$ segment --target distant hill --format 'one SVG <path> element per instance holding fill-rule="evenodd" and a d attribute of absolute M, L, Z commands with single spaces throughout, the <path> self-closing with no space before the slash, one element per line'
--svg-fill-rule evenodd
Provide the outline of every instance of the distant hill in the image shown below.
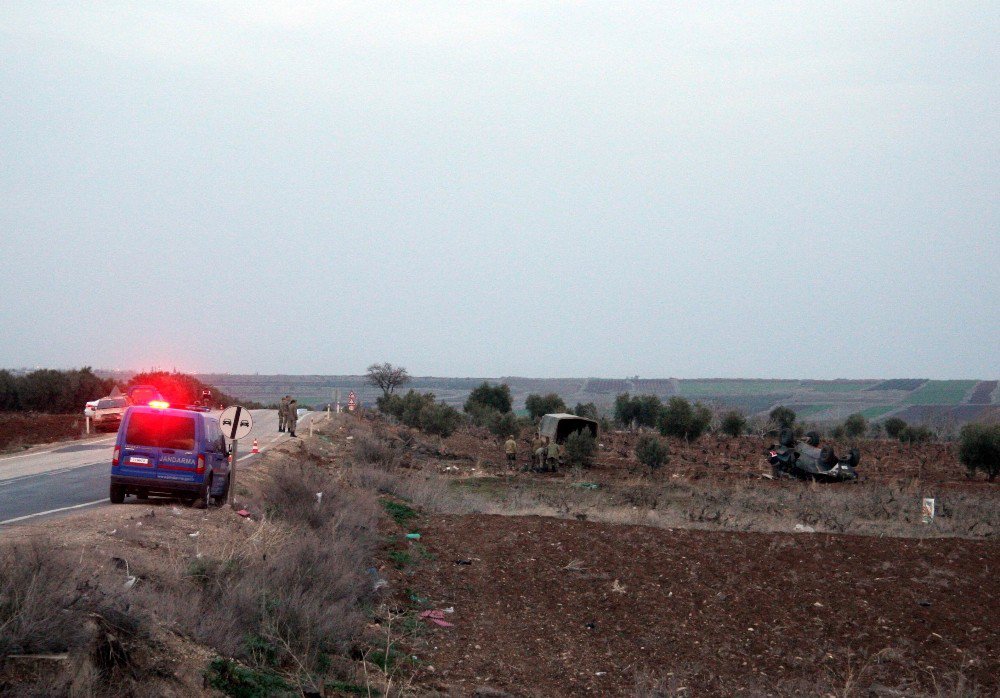
<path fill-rule="evenodd" d="M 842 420 L 851 413 L 860 412 L 872 420 L 898 415 L 910 422 L 924 423 L 937 428 L 957 427 L 969 421 L 1000 418 L 1000 383 L 996 380 L 863 379 L 819 380 L 777 379 L 576 378 L 476 377 L 415 377 L 407 388 L 432 392 L 440 399 L 460 407 L 472 389 L 484 380 L 507 383 L 511 388 L 516 408 L 522 408 L 527 394 L 556 392 L 571 407 L 579 402 L 593 402 L 610 413 L 616 395 L 625 392 L 636 394 L 655 394 L 664 399 L 677 395 L 725 409 L 738 409 L 749 415 L 765 413 L 777 405 L 789 405 L 803 420 L 823 424 Z M 284 393 L 294 395 L 301 403 L 320 406 L 332 401 L 335 390 L 340 389 L 342 402 L 346 402 L 348 392 L 353 390 L 362 404 L 373 405 L 380 393 L 366 384 L 361 375 L 300 375 L 198 374 L 199 379 L 231 395 L 268 404 L 277 402 Z"/>

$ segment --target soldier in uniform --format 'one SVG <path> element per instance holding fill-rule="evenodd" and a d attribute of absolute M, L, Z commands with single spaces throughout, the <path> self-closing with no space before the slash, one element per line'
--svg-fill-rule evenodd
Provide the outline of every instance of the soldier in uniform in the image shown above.
<path fill-rule="evenodd" d="M 507 461 L 512 464 L 516 463 L 517 445 L 513 435 L 509 436 L 504 445 Z"/>
<path fill-rule="evenodd" d="M 535 465 L 539 459 L 538 452 L 543 447 L 543 442 L 540 436 L 536 433 L 532 440 L 529 455 L 529 466 L 525 469 L 529 469 Z"/>
<path fill-rule="evenodd" d="M 286 432 L 286 420 L 288 397 L 287 395 L 281 398 L 278 409 L 278 428 L 279 432 Z"/>
<path fill-rule="evenodd" d="M 297 421 L 297 401 L 293 398 L 291 398 L 287 404 L 286 423 L 286 427 L 291 437 L 296 437 L 296 433 L 295 433 Z"/>
<path fill-rule="evenodd" d="M 560 457 L 560 446 L 555 439 L 550 439 L 547 449 L 546 467 L 555 473 Z"/>

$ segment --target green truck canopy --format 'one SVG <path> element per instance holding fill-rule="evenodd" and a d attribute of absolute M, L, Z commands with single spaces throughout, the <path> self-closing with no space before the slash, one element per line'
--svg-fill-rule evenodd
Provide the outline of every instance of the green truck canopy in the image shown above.
<path fill-rule="evenodd" d="M 592 436 L 596 439 L 598 432 L 598 424 L 595 420 L 566 413 L 557 413 L 553 414 L 546 414 L 542 416 L 538 431 L 539 434 L 557 442 L 562 443 L 570 434 L 585 429 L 589 430 Z"/>

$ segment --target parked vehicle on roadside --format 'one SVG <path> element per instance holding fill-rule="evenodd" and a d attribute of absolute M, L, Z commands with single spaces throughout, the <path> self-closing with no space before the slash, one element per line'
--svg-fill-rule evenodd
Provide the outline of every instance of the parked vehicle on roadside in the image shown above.
<path fill-rule="evenodd" d="M 96 431 L 113 431 L 118 429 L 125 411 L 128 406 L 127 398 L 123 397 L 109 397 L 103 398 L 97 401 L 92 419 L 94 427 Z"/>
<path fill-rule="evenodd" d="M 206 508 L 214 496 L 217 503 L 225 502 L 230 482 L 229 449 L 215 417 L 196 411 L 171 407 L 165 402 L 154 401 L 152 405 L 131 406 L 125 412 L 114 449 L 110 478 L 110 499 L 112 503 L 122 503 L 127 495 L 134 494 L 141 499 L 154 495 L 175 496 L 193 502 L 200 499 L 202 508 Z"/>
<path fill-rule="evenodd" d="M 127 398 L 130 405 L 147 405 L 152 401 L 163 401 L 164 399 L 160 392 L 155 386 L 149 385 L 134 385 L 127 388 L 126 393 Z"/>

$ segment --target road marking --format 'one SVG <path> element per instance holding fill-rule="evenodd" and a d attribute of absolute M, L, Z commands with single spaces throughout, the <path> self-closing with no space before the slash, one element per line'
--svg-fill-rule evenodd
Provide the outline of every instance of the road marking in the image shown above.
<path fill-rule="evenodd" d="M 70 444 L 64 443 L 51 450 L 30 452 L 17 455 L 4 457 L 0 458 L 0 462 L 16 459 L 54 453 Z M 109 437 L 105 439 L 91 441 L 90 443 L 97 444 L 113 441 L 115 437 Z"/>
<path fill-rule="evenodd" d="M 102 499 L 76 505 L 74 505 L 26 515 L 2 521 L 0 521 L 0 525 L 19 522 L 32 518 L 65 511 L 77 509 L 101 503 L 108 502 L 107 497 Z"/>

